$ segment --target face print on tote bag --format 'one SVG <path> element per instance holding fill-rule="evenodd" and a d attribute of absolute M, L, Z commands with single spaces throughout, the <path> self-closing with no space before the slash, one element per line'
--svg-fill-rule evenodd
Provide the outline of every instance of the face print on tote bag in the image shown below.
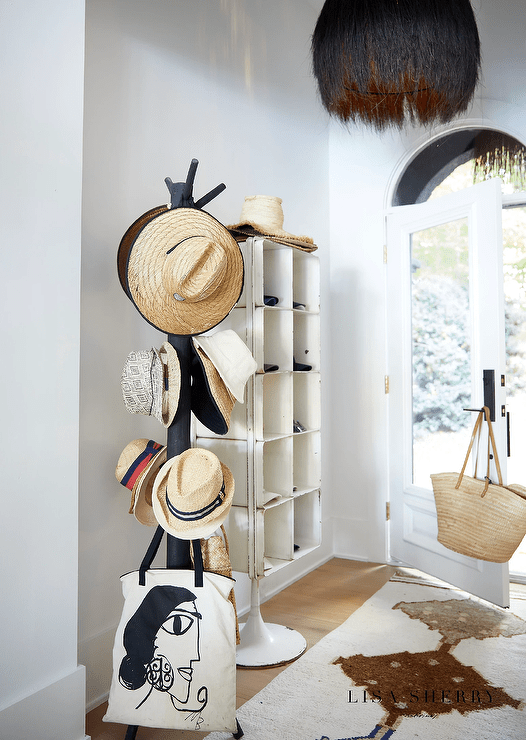
<path fill-rule="evenodd" d="M 166 692 L 176 710 L 188 712 L 200 712 L 207 704 L 208 688 L 202 685 L 196 692 L 192 690 L 193 664 L 200 661 L 199 622 L 203 617 L 197 610 L 196 595 L 186 588 L 166 585 L 156 586 L 150 591 L 124 629 L 123 644 L 127 652 L 121 663 L 119 677 L 120 684 L 129 690 L 137 690 L 146 684 L 150 684 L 150 690 L 137 708 L 147 701 L 152 691 Z"/>

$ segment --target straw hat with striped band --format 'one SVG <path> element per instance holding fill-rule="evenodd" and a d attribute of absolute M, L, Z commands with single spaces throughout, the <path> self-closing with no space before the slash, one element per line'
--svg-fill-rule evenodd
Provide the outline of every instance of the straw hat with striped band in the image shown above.
<path fill-rule="evenodd" d="M 176 349 L 168 342 L 164 342 L 159 351 L 154 348 L 150 350 L 140 350 L 129 353 L 121 377 L 121 388 L 125 405 L 129 413 L 137 413 L 154 416 L 166 427 L 170 426 L 178 408 L 181 379 L 179 360 Z"/>
<path fill-rule="evenodd" d="M 155 479 L 152 498 L 153 510 L 158 522 L 168 533 L 186 541 L 210 536 L 225 520 L 231 507 L 234 491 L 234 478 L 229 468 L 222 463 L 212 451 L 202 448 L 189 448 L 180 454 L 169 459 L 161 468 Z"/>
<path fill-rule="evenodd" d="M 246 196 L 242 210 L 239 222 L 227 227 L 233 235 L 237 241 L 245 241 L 248 236 L 262 236 L 283 244 L 305 251 L 311 252 L 317 249 L 311 237 L 305 236 L 296 236 L 282 229 L 284 218 L 281 198 L 273 196 L 254 195 L 256 196 Z"/>
<path fill-rule="evenodd" d="M 118 461 L 115 473 L 117 479 L 120 483 L 131 491 L 131 502 L 129 513 L 133 513 L 136 519 L 142 524 L 150 526 L 158 526 L 152 507 L 152 493 L 154 480 L 160 468 L 166 461 L 167 452 L 165 447 L 152 440 L 144 439 L 136 439 L 129 443 L 122 452 Z"/>
<path fill-rule="evenodd" d="M 144 318 L 157 329 L 173 335 L 196 335 L 214 327 L 227 316 L 240 297 L 243 285 L 243 259 L 237 243 L 225 227 L 204 211 L 194 208 L 176 208 L 165 210 L 152 209 L 152 218 L 138 219 L 121 241 L 118 264 L 122 266 L 126 250 L 126 292 Z"/>

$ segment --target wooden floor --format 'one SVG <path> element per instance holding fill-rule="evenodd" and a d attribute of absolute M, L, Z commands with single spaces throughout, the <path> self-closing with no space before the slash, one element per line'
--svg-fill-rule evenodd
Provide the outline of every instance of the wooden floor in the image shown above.
<path fill-rule="evenodd" d="M 308 649 L 324 636 L 344 622 L 348 617 L 389 580 L 395 569 L 389 566 L 338 559 L 333 559 L 282 591 L 260 607 L 264 622 L 284 625 L 300 632 L 306 640 Z M 287 666 L 267 668 L 237 668 L 237 703 L 238 707 L 256 694 Z M 127 728 L 121 724 L 103 723 L 101 719 L 106 709 L 106 703 L 88 713 L 86 720 L 86 733 L 93 740 L 124 740 Z M 140 727 L 135 740 L 196 740 L 208 733 L 145 728 Z"/>

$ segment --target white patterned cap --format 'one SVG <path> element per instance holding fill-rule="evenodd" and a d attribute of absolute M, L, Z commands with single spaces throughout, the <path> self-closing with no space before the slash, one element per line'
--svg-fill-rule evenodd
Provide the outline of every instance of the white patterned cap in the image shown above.
<path fill-rule="evenodd" d="M 176 350 L 169 342 L 165 342 L 159 351 L 154 348 L 150 350 L 140 350 L 129 353 L 121 377 L 121 388 L 125 405 L 129 412 L 154 416 L 167 428 L 172 422 L 179 403 L 180 383 L 180 368 Z"/>

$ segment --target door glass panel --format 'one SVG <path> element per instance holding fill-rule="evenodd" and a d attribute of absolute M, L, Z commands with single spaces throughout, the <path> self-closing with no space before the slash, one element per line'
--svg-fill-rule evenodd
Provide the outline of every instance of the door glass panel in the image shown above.
<path fill-rule="evenodd" d="M 508 482 L 526 485 L 526 459 L 524 453 L 526 446 L 526 205 L 515 208 L 505 208 L 502 213 L 503 229 L 504 285 L 506 329 L 506 364 L 507 410 L 509 414 L 510 442 L 507 470 Z M 510 562 L 510 572 L 526 575 L 526 541 L 523 541 Z"/>
<path fill-rule="evenodd" d="M 412 365 L 413 373 L 412 397 L 413 441 L 412 480 L 414 485 L 425 488 L 431 488 L 430 474 L 445 471 L 455 471 L 461 468 L 470 438 L 471 415 L 462 409 L 470 407 L 471 391 L 471 332 L 470 327 L 468 219 L 462 218 L 413 233 L 411 241 L 411 272 Z"/>

